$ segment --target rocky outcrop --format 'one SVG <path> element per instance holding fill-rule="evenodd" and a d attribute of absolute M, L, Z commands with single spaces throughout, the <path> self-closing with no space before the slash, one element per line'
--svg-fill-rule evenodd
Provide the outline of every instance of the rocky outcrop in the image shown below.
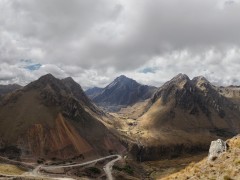
<path fill-rule="evenodd" d="M 226 142 L 220 139 L 219 139 L 215 141 L 212 141 L 210 146 L 209 151 L 208 160 L 213 161 L 218 158 L 221 154 L 222 153 L 227 151 L 227 148 L 228 146 Z"/>

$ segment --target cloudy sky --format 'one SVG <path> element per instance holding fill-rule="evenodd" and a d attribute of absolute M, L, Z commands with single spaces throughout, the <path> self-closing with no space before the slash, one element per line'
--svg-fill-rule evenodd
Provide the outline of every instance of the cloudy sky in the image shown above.
<path fill-rule="evenodd" d="M 47 73 L 51 73 L 59 78 L 71 76 L 85 88 L 96 86 L 102 87 L 109 83 L 117 76 L 123 74 L 145 84 L 159 86 L 180 72 L 188 74 L 190 78 L 200 75 L 205 75 L 212 83 L 224 85 L 240 85 L 240 0 L 113 0 L 0 0 L 0 84 L 14 83 L 25 84 Z"/>

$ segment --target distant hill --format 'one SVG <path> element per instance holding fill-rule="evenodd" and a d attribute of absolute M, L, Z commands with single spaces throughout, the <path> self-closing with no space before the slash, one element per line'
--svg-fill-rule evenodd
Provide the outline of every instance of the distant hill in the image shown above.
<path fill-rule="evenodd" d="M 3 95 L 7 94 L 8 93 L 9 93 L 22 88 L 23 87 L 17 84 L 10 84 L 8 85 L 0 85 L 0 96 Z"/>
<path fill-rule="evenodd" d="M 146 99 L 150 98 L 157 89 L 156 87 L 144 85 L 139 84 L 138 82 L 123 75 L 117 77 L 114 81 L 102 89 L 98 88 L 91 89 L 87 91 L 87 93 L 92 100 L 94 102 L 98 105 L 106 108 L 111 111 L 118 110 L 122 107 L 125 107 L 129 105 L 132 105 L 140 101 L 146 100 Z"/>
<path fill-rule="evenodd" d="M 104 155 L 114 152 L 123 148 L 119 142 L 102 123 L 101 118 L 105 115 L 95 106 L 94 106 L 86 96 L 79 85 L 71 78 L 60 80 L 49 74 L 48 74 L 29 84 L 20 90 L 4 96 L 0 104 L 0 152 L 13 152 L 5 150 L 10 147 L 20 154 L 20 157 L 67 158 L 82 155 L 85 157 L 90 157 Z"/>

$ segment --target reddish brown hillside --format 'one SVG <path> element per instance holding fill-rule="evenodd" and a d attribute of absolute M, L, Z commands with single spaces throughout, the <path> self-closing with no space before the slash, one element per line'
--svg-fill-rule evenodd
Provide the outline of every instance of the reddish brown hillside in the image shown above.
<path fill-rule="evenodd" d="M 57 79 L 51 75 L 46 75 L 36 81 L 31 83 L 22 89 L 6 96 L 3 99 L 0 106 L 0 118 L 1 152 L 4 153 L 4 149 L 11 147 L 15 147 L 16 151 L 20 151 L 21 156 L 53 157 L 66 158 L 82 154 L 86 157 L 94 156 L 107 155 L 111 152 L 116 152 L 123 149 L 123 148 L 119 142 L 101 122 L 100 120 L 103 115 L 88 99 L 82 91 L 78 92 L 74 89 L 75 91 L 60 80 Z M 74 83 L 78 87 L 75 82 L 71 79 L 70 83 Z"/>

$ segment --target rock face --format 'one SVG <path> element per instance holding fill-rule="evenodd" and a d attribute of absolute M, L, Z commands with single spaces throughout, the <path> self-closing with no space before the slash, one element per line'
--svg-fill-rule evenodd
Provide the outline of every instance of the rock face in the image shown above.
<path fill-rule="evenodd" d="M 219 157 L 221 154 L 222 153 L 227 151 L 227 143 L 220 139 L 219 139 L 215 141 L 212 141 L 210 147 L 209 151 L 208 160 L 211 160 L 212 161 Z"/>
<path fill-rule="evenodd" d="M 156 90 L 156 88 L 151 86 L 143 85 L 142 85 L 138 83 L 134 80 L 126 77 L 127 76 L 122 75 L 122 76 L 117 77 L 114 81 L 104 88 L 100 90 L 99 88 L 94 95 L 93 93 L 89 96 L 92 100 L 94 102 L 98 105 L 106 108 L 111 111 L 118 110 L 122 107 L 125 107 L 129 105 L 132 105 L 137 102 L 145 100 L 151 97 Z M 92 90 L 88 90 L 88 92 L 94 91 Z"/>
<path fill-rule="evenodd" d="M 29 84 L 20 90 L 5 96 L 4 97 L 0 104 L 0 125 L 1 145 L 2 149 L 6 149 L 8 147 L 14 147 L 20 150 L 22 156 L 39 157 L 50 158 L 54 157 L 63 158 L 67 158 L 77 156 L 81 154 L 85 157 L 90 157 L 109 154 L 110 151 L 115 152 L 123 148 L 119 142 L 105 126 L 101 122 L 101 118 L 105 115 L 94 106 L 86 96 L 79 85 L 70 78 L 62 80 L 56 78 L 50 74 L 48 74 Z"/>

